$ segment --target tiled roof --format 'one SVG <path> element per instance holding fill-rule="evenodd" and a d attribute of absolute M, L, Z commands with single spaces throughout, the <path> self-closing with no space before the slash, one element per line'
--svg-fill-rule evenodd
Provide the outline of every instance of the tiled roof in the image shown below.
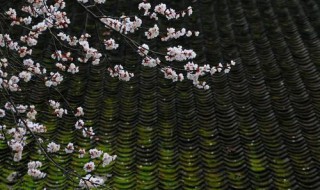
<path fill-rule="evenodd" d="M 215 65 L 235 59 L 237 64 L 229 74 L 220 73 L 206 78 L 212 88 L 206 91 L 194 88 L 190 82 L 172 83 L 164 79 L 160 70 L 139 66 L 140 61 L 135 52 L 128 46 L 116 51 L 109 56 L 112 64 L 120 63 L 138 74 L 130 82 L 123 82 L 110 78 L 105 68 L 107 63 L 96 66 L 82 66 L 79 74 L 66 82 L 60 89 L 73 107 L 84 104 L 86 125 L 91 126 L 98 132 L 99 140 L 95 144 L 83 138 L 80 133 L 74 131 L 75 118 L 69 116 L 59 119 L 44 113 L 40 119 L 46 124 L 50 132 L 47 137 L 66 144 L 72 140 L 80 147 L 89 148 L 95 146 L 107 152 L 118 155 L 116 162 L 106 169 L 98 169 L 97 174 L 112 174 L 107 185 L 113 189 L 320 189 L 320 57 L 320 4 L 315 0 L 195 0 L 193 4 L 195 15 L 182 24 L 189 28 L 200 29 L 201 33 L 199 38 L 187 41 L 178 41 L 187 47 L 193 47 L 198 54 L 197 63 Z M 49 189 L 66 189 L 73 183 L 60 170 L 47 161 L 44 168 L 48 175 L 43 181 L 34 181 L 26 175 L 23 169 L 29 159 L 43 160 L 44 156 L 37 153 L 37 147 L 33 141 L 25 151 L 23 161 L 18 165 L 12 161 L 12 156 L 3 142 L 0 143 L 0 187 L 5 190 L 5 183 L 21 189 L 31 189 L 45 186 Z M 64 167 L 78 170 L 83 174 L 83 165 L 88 159 L 69 155 L 61 151 L 54 159 Z M 60 96 L 53 89 L 50 93 L 45 89 L 31 88 L 30 92 L 22 95 L 30 102 L 39 106 L 44 106 L 44 100 L 49 96 L 53 98 Z M 108 6 L 122 10 L 134 10 L 138 1 L 110 0 Z M 19 171 L 23 175 L 20 180 L 10 183 L 4 179 L 13 171 Z M 187 1 L 168 2 L 173 7 L 182 7 L 188 5 Z M 152 47 L 161 47 L 156 43 L 152 43 Z"/>

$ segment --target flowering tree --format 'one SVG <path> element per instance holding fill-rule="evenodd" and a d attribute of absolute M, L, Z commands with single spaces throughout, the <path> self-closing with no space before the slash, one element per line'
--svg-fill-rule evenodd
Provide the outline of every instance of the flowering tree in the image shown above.
<path fill-rule="evenodd" d="M 0 65 L 0 141 L 5 141 L 8 147 L 12 152 L 12 158 L 14 162 L 29 161 L 25 166 L 27 174 L 35 179 L 41 179 L 47 177 L 42 161 L 24 157 L 23 150 L 32 145 L 37 146 L 40 154 L 44 155 L 43 159 L 51 162 L 73 181 L 77 179 L 76 186 L 86 188 L 103 186 L 107 176 L 97 176 L 94 171 L 101 167 L 105 167 L 116 159 L 116 155 L 111 155 L 96 148 L 86 149 L 73 142 L 61 142 L 48 138 L 46 133 L 52 133 L 45 124 L 38 121 L 42 113 L 49 113 L 59 118 L 70 117 L 75 120 L 73 128 L 82 136 L 93 141 L 99 140 L 95 133 L 94 127 L 87 127 L 84 117 L 85 111 L 80 104 L 75 106 L 66 100 L 59 86 L 66 80 L 72 80 L 72 76 L 80 72 L 82 65 L 89 64 L 94 66 L 108 61 L 108 53 L 123 45 L 113 38 L 120 38 L 120 42 L 124 42 L 131 46 L 141 58 L 141 64 L 146 67 L 153 67 L 159 69 L 165 78 L 173 82 L 182 81 L 186 78 L 190 80 L 196 88 L 207 90 L 210 86 L 200 79 L 205 75 L 220 72 L 228 73 L 235 62 L 215 66 L 205 65 L 201 66 L 191 61 L 198 55 L 191 49 L 186 49 L 175 43 L 177 38 L 191 39 L 199 35 L 199 31 L 194 31 L 183 28 L 164 27 L 161 23 L 162 19 L 173 22 L 187 16 L 191 16 L 193 11 L 191 6 L 178 11 L 164 4 L 152 5 L 145 1 L 138 4 L 138 8 L 141 12 L 141 16 L 136 15 L 130 16 L 123 15 L 116 17 L 105 14 L 104 6 L 105 0 L 78 0 L 73 2 L 85 12 L 88 19 L 95 19 L 103 29 L 97 30 L 97 34 L 89 34 L 86 29 L 87 21 L 81 35 L 74 31 L 68 7 L 68 3 L 63 0 L 25 0 L 21 6 L 9 9 L 1 15 L 0 50 L 1 54 Z M 52 94 L 47 100 L 48 109 L 27 104 L 24 97 L 34 84 L 40 84 Z M 66 169 L 54 160 L 58 153 L 73 154 L 80 158 L 87 157 L 88 161 L 83 166 L 84 174 L 73 170 Z M 128 81 L 135 76 L 133 72 L 128 72 L 122 64 L 114 65 L 109 64 L 106 69 L 111 77 L 115 77 L 122 81 Z M 38 62 L 38 53 L 44 46 L 39 44 L 48 39 L 52 45 L 49 51 L 48 62 Z M 165 52 L 149 48 L 148 41 L 157 40 L 173 46 L 166 47 Z M 139 33 L 144 36 L 144 40 L 135 38 L 132 33 Z M 19 175 L 14 172 L 6 180 L 11 181 Z M 184 67 L 174 66 L 178 62 L 185 62 Z M 92 40 L 93 36 L 97 40 Z"/>

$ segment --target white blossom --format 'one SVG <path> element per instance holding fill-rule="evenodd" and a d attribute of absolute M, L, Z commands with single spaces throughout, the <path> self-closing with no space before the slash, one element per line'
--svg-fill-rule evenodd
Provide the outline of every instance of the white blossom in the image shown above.
<path fill-rule="evenodd" d="M 40 167 L 42 167 L 42 163 L 39 161 L 30 161 L 28 164 L 28 169 L 36 169 Z"/>
<path fill-rule="evenodd" d="M 111 77 L 118 77 L 119 80 L 125 81 L 129 81 L 134 75 L 133 73 L 129 73 L 128 71 L 125 71 L 122 65 L 115 65 L 113 69 L 112 68 L 108 68 L 108 72 L 109 71 Z"/>
<path fill-rule="evenodd" d="M 26 119 L 28 120 L 19 120 L 18 125 L 18 126 L 26 128 L 25 123 L 27 126 L 32 132 L 37 133 L 43 133 L 47 131 L 47 130 L 46 126 L 45 126 L 41 124 L 32 122 L 30 119 Z M 20 134 L 21 133 L 21 129 L 19 129 Z"/>
<path fill-rule="evenodd" d="M 45 177 L 46 175 L 46 173 L 42 172 L 37 168 L 42 167 L 42 163 L 39 161 L 30 161 L 28 164 L 28 175 L 36 179 L 40 179 Z"/>
<path fill-rule="evenodd" d="M 79 71 L 79 67 L 77 66 L 73 63 L 71 63 L 68 68 L 67 72 L 69 72 L 73 74 L 80 72 Z"/>
<path fill-rule="evenodd" d="M 6 58 L 2 58 L 1 60 L 0 58 L 0 69 L 2 67 L 6 68 L 8 65 L 8 60 Z M 0 36 L 1 38 L 1 33 Z"/>
<path fill-rule="evenodd" d="M 18 142 L 15 142 L 11 144 L 10 147 L 11 147 L 13 151 L 18 152 L 22 151 L 23 150 L 23 146 L 22 143 Z"/>
<path fill-rule="evenodd" d="M 151 4 L 149 3 L 141 2 L 138 6 L 138 8 L 139 10 L 144 9 L 145 12 L 144 13 L 145 16 L 150 14 L 149 10 L 151 9 Z"/>
<path fill-rule="evenodd" d="M 67 110 L 62 108 L 58 108 L 54 110 L 54 114 L 55 113 L 57 117 L 62 118 L 63 115 L 66 114 L 67 114 Z"/>
<path fill-rule="evenodd" d="M 66 69 L 66 65 L 65 67 L 62 63 L 56 63 L 56 67 L 63 71 L 67 70 Z"/>
<path fill-rule="evenodd" d="M 27 113 L 27 115 L 28 119 L 33 120 L 37 119 L 36 118 L 37 112 L 35 109 L 35 106 L 34 105 L 30 105 L 30 109 Z"/>
<path fill-rule="evenodd" d="M 80 148 L 78 152 L 79 152 L 79 158 L 83 158 L 86 152 L 85 149 Z"/>
<path fill-rule="evenodd" d="M 15 45 L 11 48 L 13 49 L 17 49 L 15 47 L 17 47 L 19 55 L 21 58 L 26 56 L 27 55 L 31 55 L 32 53 L 32 49 L 28 49 L 28 48 L 24 46 L 22 47 L 18 47 L 14 44 Z M 9 47 L 10 49 L 10 44 Z"/>
<path fill-rule="evenodd" d="M 140 56 L 146 56 L 147 55 L 149 51 L 147 50 L 149 50 L 149 46 L 147 44 L 143 44 L 143 45 L 138 47 L 138 52 Z"/>
<path fill-rule="evenodd" d="M 122 16 L 119 20 L 111 18 L 102 18 L 100 19 L 106 26 L 107 27 L 111 28 L 119 32 L 124 34 L 133 33 L 138 30 L 141 26 L 142 24 L 142 20 L 136 16 L 135 16 L 133 21 L 131 21 L 130 17 Z"/>
<path fill-rule="evenodd" d="M 192 32 L 189 30 L 188 32 L 187 30 L 186 36 L 188 37 L 192 36 Z"/>
<path fill-rule="evenodd" d="M 178 76 L 176 72 L 176 70 L 175 72 L 172 68 L 168 67 L 166 67 L 161 70 L 164 74 L 164 76 L 166 79 L 170 79 L 174 82 L 178 81 Z"/>
<path fill-rule="evenodd" d="M 92 137 L 96 134 L 93 132 L 93 128 L 91 126 L 88 130 L 88 128 L 84 128 L 82 131 L 83 137 L 88 137 L 89 135 L 90 138 L 94 138 Z"/>
<path fill-rule="evenodd" d="M 53 142 L 50 142 L 47 146 L 47 152 L 52 153 L 58 152 L 60 148 L 60 145 Z"/>
<path fill-rule="evenodd" d="M 51 75 L 49 79 L 45 82 L 45 84 L 47 87 L 56 86 L 60 84 L 63 80 L 63 76 L 58 72 L 55 73 L 51 72 L 50 75 Z"/>
<path fill-rule="evenodd" d="M 99 158 L 103 153 L 103 151 L 99 150 L 95 148 L 96 149 L 91 149 L 90 148 L 89 153 L 92 159 Z"/>
<path fill-rule="evenodd" d="M 119 44 L 115 43 L 115 40 L 111 38 L 108 40 L 104 40 L 104 42 L 106 50 L 110 50 L 117 49 L 119 46 Z"/>
<path fill-rule="evenodd" d="M 78 107 L 76 110 L 75 115 L 77 117 L 83 116 L 84 115 L 83 108 L 82 107 Z"/>
<path fill-rule="evenodd" d="M 188 37 L 192 35 L 192 32 L 191 31 L 187 31 L 189 32 L 187 33 L 185 28 L 180 29 L 182 30 L 177 30 L 174 28 L 167 28 L 167 36 L 162 37 L 161 40 L 164 41 L 168 41 L 170 39 L 177 39 L 181 37 L 186 35 Z"/>
<path fill-rule="evenodd" d="M 80 119 L 80 120 L 77 121 L 75 125 L 75 128 L 78 129 L 82 129 L 84 126 L 84 121 Z"/>
<path fill-rule="evenodd" d="M 13 105 L 9 102 L 6 102 L 5 106 L 3 107 L 7 110 L 9 110 L 13 112 L 16 112 Z"/>
<path fill-rule="evenodd" d="M 158 36 L 159 34 L 159 29 L 156 23 L 154 26 L 155 27 L 149 28 L 147 32 L 145 32 L 145 37 L 146 35 L 147 39 L 152 39 Z"/>
<path fill-rule="evenodd" d="M 80 178 L 79 186 L 82 188 L 95 188 L 100 186 L 104 184 L 104 182 L 105 182 L 103 178 L 97 176 L 93 176 L 90 174 L 87 175 L 81 179 Z"/>
<path fill-rule="evenodd" d="M 95 168 L 95 166 L 94 162 L 91 161 L 91 162 L 86 163 L 83 168 L 87 173 L 92 172 Z"/>
<path fill-rule="evenodd" d="M 190 5 L 187 9 L 188 15 L 190 16 L 193 12 L 192 7 Z"/>
<path fill-rule="evenodd" d="M 73 143 L 68 143 L 68 144 L 65 149 L 65 152 L 68 153 L 73 153 L 74 149 L 74 147 Z"/>
<path fill-rule="evenodd" d="M 27 25 L 31 24 L 32 20 L 33 19 L 29 16 L 25 18 L 24 17 L 23 21 L 25 25 Z"/>
<path fill-rule="evenodd" d="M 155 12 L 160 14 L 164 15 L 166 10 L 167 9 L 166 4 L 161 3 L 161 4 L 156 5 L 154 9 Z"/>
<path fill-rule="evenodd" d="M 156 65 L 160 64 L 160 59 L 158 58 L 154 59 L 150 57 L 145 57 L 142 61 L 142 65 L 144 66 L 153 67 L 158 66 Z"/>
<path fill-rule="evenodd" d="M 46 175 L 46 173 L 39 171 L 41 170 L 35 169 L 29 169 L 28 171 L 28 175 L 29 175 L 35 178 L 36 179 L 40 179 L 45 177 Z"/>
<path fill-rule="evenodd" d="M 31 80 L 32 74 L 32 73 L 27 71 L 23 71 L 19 73 L 19 78 L 23 79 L 25 82 L 29 82 Z"/>
<path fill-rule="evenodd" d="M 56 109 L 60 108 L 60 103 L 53 100 L 49 100 L 49 102 L 50 106 L 54 109 Z"/>
<path fill-rule="evenodd" d="M 196 57 L 196 53 L 192 50 L 182 49 L 182 46 L 179 46 L 175 47 L 171 47 L 167 48 L 167 55 L 165 57 L 167 61 L 184 61 L 190 59 L 194 59 Z"/>
<path fill-rule="evenodd" d="M 159 19 L 157 15 L 157 13 L 154 13 L 150 14 L 150 19 L 153 19 L 157 21 Z"/>
<path fill-rule="evenodd" d="M 14 133 L 15 137 L 14 137 L 16 140 L 13 139 L 9 142 L 8 143 L 12 150 L 13 150 L 14 154 L 13 160 L 16 162 L 20 161 L 22 158 L 22 153 L 24 145 L 24 143 L 23 142 L 19 142 L 20 138 L 18 138 L 22 136 L 26 133 L 25 132 L 19 133 L 19 131 L 15 131 Z M 9 133 L 11 132 L 9 131 L 8 131 Z"/>
<path fill-rule="evenodd" d="M 175 10 L 171 8 L 167 9 L 166 9 L 164 13 L 164 14 L 168 20 L 175 19 L 177 18 L 177 14 Z"/>
<path fill-rule="evenodd" d="M 103 160 L 102 166 L 104 167 L 108 165 L 117 158 L 117 155 L 114 155 L 112 156 L 107 153 L 104 153 L 103 156 L 102 160 Z"/>

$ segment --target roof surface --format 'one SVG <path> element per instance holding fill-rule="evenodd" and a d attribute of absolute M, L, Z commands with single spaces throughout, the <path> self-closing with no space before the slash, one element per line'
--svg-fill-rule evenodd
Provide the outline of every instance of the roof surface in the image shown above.
<path fill-rule="evenodd" d="M 75 119 L 69 116 L 59 119 L 43 113 L 41 120 L 47 125 L 50 134 L 46 137 L 66 144 L 72 140 L 80 147 L 89 148 L 95 146 L 118 156 L 116 162 L 106 169 L 98 169 L 97 174 L 112 174 L 107 185 L 112 189 L 318 189 L 320 185 L 320 59 L 320 5 L 314 0 L 198 0 L 193 3 L 195 14 L 190 20 L 181 23 L 187 27 L 200 30 L 201 34 L 199 38 L 180 42 L 186 46 L 193 47 L 198 54 L 197 63 L 215 65 L 235 59 L 237 64 L 229 74 L 220 73 L 206 78 L 211 86 L 209 90 L 195 89 L 190 82 L 172 83 L 164 79 L 160 70 L 139 66 L 140 60 L 128 46 L 110 54 L 110 62 L 123 64 L 132 71 L 137 73 L 133 80 L 125 83 L 109 77 L 104 64 L 97 66 L 82 66 L 80 73 L 64 84 L 61 90 L 71 106 L 84 105 L 87 126 L 92 126 L 97 132 L 99 140 L 93 143 L 83 138 L 81 134 L 74 130 Z M 73 183 L 52 164 L 46 161 L 45 170 L 49 175 L 42 181 L 34 181 L 26 175 L 23 169 L 28 159 L 43 160 L 44 156 L 37 153 L 38 149 L 33 142 L 24 152 L 24 161 L 18 165 L 12 161 L 12 156 L 3 142 L 0 141 L 0 184 L 8 184 L 21 189 L 31 189 L 45 186 L 49 189 L 65 189 Z M 89 160 L 66 154 L 62 151 L 54 159 L 65 167 L 83 172 L 82 165 Z M 57 93 L 34 87 L 26 96 L 28 101 L 39 106 L 48 97 L 59 97 Z M 136 9 L 137 1 L 108 1 L 108 6 L 122 10 Z M 10 183 L 4 179 L 13 171 L 19 171 L 23 175 L 20 180 Z M 167 4 L 176 8 L 188 6 L 188 2 L 183 0 Z M 158 48 L 157 42 L 150 45 Z"/>

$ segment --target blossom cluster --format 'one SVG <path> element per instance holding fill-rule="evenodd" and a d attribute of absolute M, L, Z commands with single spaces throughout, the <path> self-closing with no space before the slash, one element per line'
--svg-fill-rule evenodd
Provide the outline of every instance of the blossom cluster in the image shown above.
<path fill-rule="evenodd" d="M 58 152 L 60 149 L 60 145 L 53 142 L 50 142 L 47 146 L 47 152 L 52 153 Z"/>
<path fill-rule="evenodd" d="M 32 176 L 33 178 L 40 179 L 45 177 L 46 175 L 46 173 L 40 171 L 38 168 L 42 167 L 42 163 L 39 161 L 30 161 L 28 164 L 28 175 Z"/>
<path fill-rule="evenodd" d="M 104 40 L 104 42 L 106 50 L 110 50 L 117 49 L 119 46 L 120 45 L 116 43 L 114 39 L 110 38 L 109 40 Z"/>
<path fill-rule="evenodd" d="M 159 58 L 154 59 L 154 58 L 146 56 L 142 61 L 142 64 L 143 66 L 154 67 L 160 64 L 160 62 L 161 62 Z"/>
<path fill-rule="evenodd" d="M 17 15 L 17 11 L 11 7 L 5 14 L 12 20 L 11 25 L 25 25 L 27 26 L 31 24 L 33 20 L 32 18 L 37 18 L 42 17 L 41 21 L 31 27 L 31 29 L 27 35 L 21 36 L 20 41 L 27 44 L 27 46 L 31 47 L 37 45 L 39 36 L 48 29 L 53 28 L 60 29 L 67 28 L 70 23 L 70 19 L 66 16 L 66 12 L 60 11 L 65 8 L 65 3 L 63 0 L 55 1 L 54 5 L 47 6 L 46 0 L 36 1 L 32 0 L 28 0 L 29 5 L 21 7 L 21 11 L 29 14 L 30 16 L 24 18 Z M 32 51 L 31 49 L 29 50 L 25 47 L 20 47 L 17 42 L 13 42 L 9 36 L 10 35 L 5 35 L 3 40 L 1 40 L 2 37 L 0 35 L 0 46 L 4 47 L 6 44 L 10 49 L 18 51 L 21 58 L 28 54 L 31 55 Z"/>
<path fill-rule="evenodd" d="M 167 79 L 169 79 L 173 81 L 174 82 L 179 81 L 183 81 L 184 79 L 184 75 L 182 73 L 178 74 L 177 74 L 175 70 L 169 67 L 164 67 L 162 70 L 163 74 L 164 72 L 164 77 Z"/>
<path fill-rule="evenodd" d="M 66 34 L 62 32 L 56 35 L 59 37 L 61 41 L 65 42 L 72 47 L 73 46 L 78 46 L 83 51 L 84 55 L 83 57 L 80 57 L 76 60 L 82 63 L 86 63 L 90 60 L 91 61 L 93 65 L 97 65 L 100 63 L 100 59 L 103 55 L 95 48 L 91 47 L 89 41 L 88 43 L 88 39 L 92 36 L 91 35 L 87 33 L 83 34 L 78 38 L 75 36 L 70 37 L 72 36 Z M 51 55 L 53 59 L 54 59 L 65 61 L 73 61 L 73 57 L 71 57 L 71 53 L 69 52 L 62 54 L 61 50 L 60 50 Z M 70 72 L 73 74 L 78 72 L 79 68 L 74 65 L 74 63 L 71 63 L 69 67 L 68 72 Z M 112 48 L 115 49 L 117 48 Z"/>
<path fill-rule="evenodd" d="M 61 41 L 64 41 L 69 42 L 67 43 L 71 46 L 76 46 L 78 44 L 78 40 L 77 37 L 73 36 L 71 38 L 71 36 L 66 34 L 62 32 L 61 32 L 56 35 L 59 37 L 60 37 Z"/>
<path fill-rule="evenodd" d="M 149 51 L 149 46 L 146 44 L 141 44 L 143 45 L 139 46 L 137 51 L 139 54 L 139 55 L 143 57 L 148 55 Z"/>
<path fill-rule="evenodd" d="M 104 184 L 105 180 L 102 178 L 98 176 L 92 176 L 91 174 L 87 174 L 84 178 L 80 179 L 79 186 L 82 188 L 95 188 L 100 186 Z"/>
<path fill-rule="evenodd" d="M 115 155 L 110 155 L 107 153 L 103 153 L 103 151 L 96 149 L 91 149 L 89 150 L 90 158 L 93 159 L 99 159 L 101 158 L 102 167 L 104 167 L 108 165 L 118 157 Z M 85 164 L 83 168 L 86 172 L 93 172 L 91 171 L 95 170 L 95 163 L 94 161 L 90 161 Z M 101 157 L 102 155 L 102 159 Z"/>
<path fill-rule="evenodd" d="M 108 70 L 110 74 L 111 77 L 118 77 L 119 80 L 125 81 L 129 81 L 132 76 L 133 78 L 134 74 L 132 73 L 127 72 L 129 71 L 124 70 L 123 66 L 121 65 L 115 65 L 114 68 L 108 68 Z"/>
<path fill-rule="evenodd" d="M 186 15 L 190 16 L 191 14 L 192 16 L 193 10 L 191 6 L 190 6 L 185 10 L 179 11 L 179 12 L 175 10 L 172 8 L 167 8 L 167 5 L 163 3 L 161 3 L 155 6 L 153 12 L 151 10 L 152 7 L 150 3 L 146 2 L 142 2 L 138 5 L 138 9 L 140 10 L 143 9 L 144 11 L 144 16 L 148 16 L 153 19 L 158 20 L 158 15 L 164 16 L 165 18 L 169 20 L 173 19 L 177 19 Z"/>
<path fill-rule="evenodd" d="M 50 77 L 46 77 L 45 79 L 46 79 L 45 85 L 48 87 L 55 86 L 59 85 L 63 80 L 63 75 L 62 75 L 58 72 L 51 72 L 50 75 Z"/>
<path fill-rule="evenodd" d="M 175 47 L 171 47 L 167 48 L 167 55 L 165 57 L 167 61 L 183 61 L 191 59 L 194 59 L 196 57 L 196 53 L 192 50 L 183 49 L 182 46 L 179 46 Z"/>
<path fill-rule="evenodd" d="M 106 2 L 106 0 L 94 0 L 94 2 L 98 4 L 102 4 Z M 77 0 L 78 2 L 83 3 L 88 3 L 88 0 Z"/>
<path fill-rule="evenodd" d="M 19 120 L 17 125 L 20 127 L 23 127 L 28 129 L 32 132 L 37 133 L 45 133 L 47 130 L 46 126 L 42 125 L 44 124 L 35 123 L 30 120 L 23 120 L 25 121 Z"/>
<path fill-rule="evenodd" d="M 17 162 L 21 160 L 22 158 L 22 154 L 24 147 L 27 143 L 27 138 L 26 134 L 27 134 L 29 130 L 31 133 L 45 133 L 47 130 L 45 125 L 44 127 L 44 125 L 31 121 L 36 119 L 37 111 L 35 110 L 35 106 L 31 105 L 30 106 L 19 104 L 21 105 L 15 105 L 10 102 L 7 102 L 4 107 L 6 109 L 0 109 L 0 118 L 2 118 L 6 116 L 6 111 L 8 111 L 12 113 L 12 114 L 16 114 L 20 115 L 25 114 L 25 119 L 19 119 L 16 124 L 16 127 L 12 127 L 7 129 L 6 125 L 0 125 L 2 133 L 0 136 L 0 139 L 5 139 L 6 137 L 8 141 L 7 143 L 14 153 L 13 158 L 13 160 Z M 3 133 L 5 130 L 8 136 L 7 135 L 7 138 L 5 133 Z"/>
<path fill-rule="evenodd" d="M 102 18 L 100 19 L 102 23 L 104 23 L 107 28 L 110 28 L 114 30 L 123 34 L 133 33 L 138 30 L 141 26 L 142 24 L 142 20 L 138 17 L 136 15 L 132 21 L 130 17 L 125 17 L 125 16 L 119 19 L 109 18 Z"/>
<path fill-rule="evenodd" d="M 52 109 L 54 109 L 54 113 L 57 117 L 62 118 L 63 114 L 67 114 L 67 112 L 68 114 L 67 109 L 60 108 L 60 103 L 53 100 L 49 100 L 49 104 Z"/>
<path fill-rule="evenodd" d="M 199 35 L 199 31 L 195 31 L 193 32 L 190 30 L 187 31 L 185 28 L 180 29 L 182 30 L 177 30 L 177 32 L 175 28 L 167 28 L 167 32 L 166 36 L 162 37 L 161 40 L 164 41 L 168 41 L 170 39 L 177 39 L 183 36 L 189 37 L 193 36 L 191 35 L 197 36 Z"/>
<path fill-rule="evenodd" d="M 90 47 L 90 45 L 87 39 L 91 37 L 91 35 L 86 33 L 86 34 L 80 36 L 78 44 L 82 47 L 82 49 L 85 54 L 86 55 L 82 58 L 78 58 L 78 61 L 83 63 L 87 63 L 90 59 L 91 60 L 93 65 L 98 65 L 100 63 L 100 59 L 102 56 L 102 54 L 98 52 L 98 50 L 92 47 Z"/>
<path fill-rule="evenodd" d="M 13 92 L 20 91 L 21 91 L 20 86 L 19 88 L 18 82 L 20 81 L 19 77 L 15 76 L 11 76 L 9 80 L 8 80 L 4 78 L 0 78 L 0 83 L 1 87 L 0 88 L 4 88 L 8 89 Z M 4 75 L 6 76 L 7 75 L 5 74 L 1 76 L 5 76 Z"/>
<path fill-rule="evenodd" d="M 74 144 L 70 142 L 70 144 L 69 142 L 65 149 L 65 152 L 68 153 L 73 153 L 74 149 Z"/>
<path fill-rule="evenodd" d="M 145 37 L 146 35 L 147 39 L 151 39 L 156 38 L 159 34 L 159 28 L 157 24 L 155 24 L 154 27 L 150 28 L 149 28 L 147 32 L 145 32 Z"/>
<path fill-rule="evenodd" d="M 9 146 L 12 150 L 14 153 L 13 160 L 16 162 L 20 161 L 22 158 L 22 154 L 24 147 L 26 144 L 26 140 L 27 138 L 25 137 L 26 131 L 25 129 L 21 127 L 16 127 L 18 128 L 12 128 L 8 130 L 7 131 L 8 134 L 12 136 L 12 138 L 11 140 L 7 142 Z"/>

